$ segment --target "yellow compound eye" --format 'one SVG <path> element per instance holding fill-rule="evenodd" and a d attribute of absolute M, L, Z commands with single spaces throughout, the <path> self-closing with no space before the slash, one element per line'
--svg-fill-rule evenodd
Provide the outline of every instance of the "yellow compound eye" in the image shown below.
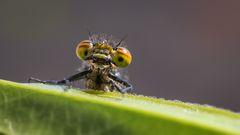
<path fill-rule="evenodd" d="M 117 67 L 123 68 L 126 67 L 131 63 L 132 59 L 131 53 L 125 48 L 121 47 L 118 47 L 116 51 L 113 53 L 113 57 L 112 59 L 114 63 L 115 63 Z"/>
<path fill-rule="evenodd" d="M 89 40 L 85 40 L 81 41 L 78 45 L 76 49 L 76 53 L 78 57 L 79 58 L 83 60 L 85 60 L 89 53 L 91 48 L 93 47 L 92 42 Z"/>

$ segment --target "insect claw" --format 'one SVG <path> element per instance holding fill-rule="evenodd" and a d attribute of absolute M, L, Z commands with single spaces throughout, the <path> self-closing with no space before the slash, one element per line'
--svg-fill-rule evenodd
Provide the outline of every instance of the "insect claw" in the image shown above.
<path fill-rule="evenodd" d="M 46 83 L 46 81 L 42 81 L 42 80 L 35 78 L 31 77 L 28 79 L 28 83 L 31 83 L 29 82 L 33 81 L 41 83 Z"/>
<path fill-rule="evenodd" d="M 65 84 L 66 88 L 64 88 L 64 92 L 65 91 L 68 89 L 72 88 L 72 81 L 71 83 L 68 79 L 64 79 Z"/>

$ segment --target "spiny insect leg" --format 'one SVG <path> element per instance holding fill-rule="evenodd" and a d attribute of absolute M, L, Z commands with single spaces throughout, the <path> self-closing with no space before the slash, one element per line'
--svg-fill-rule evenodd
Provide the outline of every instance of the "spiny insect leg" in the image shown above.
<path fill-rule="evenodd" d="M 83 71 L 79 73 L 78 73 L 67 78 L 60 81 L 61 83 L 61 81 L 64 82 L 69 81 L 67 82 L 72 82 L 78 80 L 83 79 L 86 74 L 87 76 L 87 74 L 92 72 L 92 70 L 85 70 L 87 71 Z"/>
<path fill-rule="evenodd" d="M 117 85 L 116 85 L 114 81 L 111 80 L 110 83 L 114 84 L 113 85 L 117 90 L 118 91 L 122 93 L 124 93 L 120 90 L 122 89 Z"/>
<path fill-rule="evenodd" d="M 115 75 L 111 73 L 109 75 L 110 79 L 111 78 L 115 81 L 116 81 L 124 85 L 125 86 L 127 87 L 122 89 L 120 89 L 119 87 L 115 87 L 120 91 L 121 91 L 121 93 L 131 92 L 133 89 L 132 85 L 128 82 Z"/>
<path fill-rule="evenodd" d="M 36 78 L 30 77 L 27 82 L 30 83 L 33 81 L 36 82 L 43 83 L 47 83 L 47 81 L 41 80 Z"/>
<path fill-rule="evenodd" d="M 61 80 L 42 80 L 35 78 L 30 77 L 28 80 L 28 84 L 29 83 L 32 81 L 33 81 L 46 84 L 54 84 L 59 85 L 57 84 L 62 85 L 67 85 L 72 82 L 78 80 L 83 79 L 85 75 L 86 75 L 92 71 L 90 70 L 85 70 L 87 71 L 83 71 L 79 73 L 73 75 L 65 79 Z"/>

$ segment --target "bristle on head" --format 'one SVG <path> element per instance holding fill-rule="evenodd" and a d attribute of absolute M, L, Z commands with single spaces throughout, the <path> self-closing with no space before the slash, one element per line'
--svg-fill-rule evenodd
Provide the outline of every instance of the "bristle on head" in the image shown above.
<path fill-rule="evenodd" d="M 127 35 L 126 35 L 118 42 L 120 43 L 116 44 L 117 45 L 113 48 L 116 48 L 120 46 L 121 46 L 122 42 L 127 38 Z"/>
<path fill-rule="evenodd" d="M 125 47 L 126 45 L 127 44 L 123 41 L 126 39 L 126 36 L 120 40 L 118 39 L 117 39 L 111 35 L 108 35 L 103 33 L 101 34 L 94 34 L 89 37 L 89 40 L 91 40 L 93 44 L 93 45 L 99 43 L 105 43 L 113 47 L 114 49 L 120 46 Z"/>

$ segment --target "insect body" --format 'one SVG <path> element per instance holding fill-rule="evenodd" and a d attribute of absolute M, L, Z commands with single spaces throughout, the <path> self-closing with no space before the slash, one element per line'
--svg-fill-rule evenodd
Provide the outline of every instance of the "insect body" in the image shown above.
<path fill-rule="evenodd" d="M 88 89 L 93 89 L 97 90 L 110 91 L 117 90 L 122 93 L 129 92 L 133 89 L 132 85 L 126 81 L 122 79 L 119 75 L 118 68 L 125 68 L 131 63 L 132 59 L 131 53 L 125 48 L 121 46 L 123 41 L 121 40 L 117 42 L 113 40 L 108 36 L 104 34 L 100 34 L 98 35 L 93 35 L 89 37 L 89 40 L 84 40 L 79 43 L 76 49 L 76 53 L 78 58 L 82 60 L 87 62 L 88 64 L 84 71 L 82 71 L 65 79 L 56 81 L 50 80 L 45 81 L 34 78 L 30 78 L 29 81 L 33 80 L 39 82 L 49 84 L 57 84 L 66 85 L 70 83 L 81 79 L 85 79 L 85 87 Z"/>

